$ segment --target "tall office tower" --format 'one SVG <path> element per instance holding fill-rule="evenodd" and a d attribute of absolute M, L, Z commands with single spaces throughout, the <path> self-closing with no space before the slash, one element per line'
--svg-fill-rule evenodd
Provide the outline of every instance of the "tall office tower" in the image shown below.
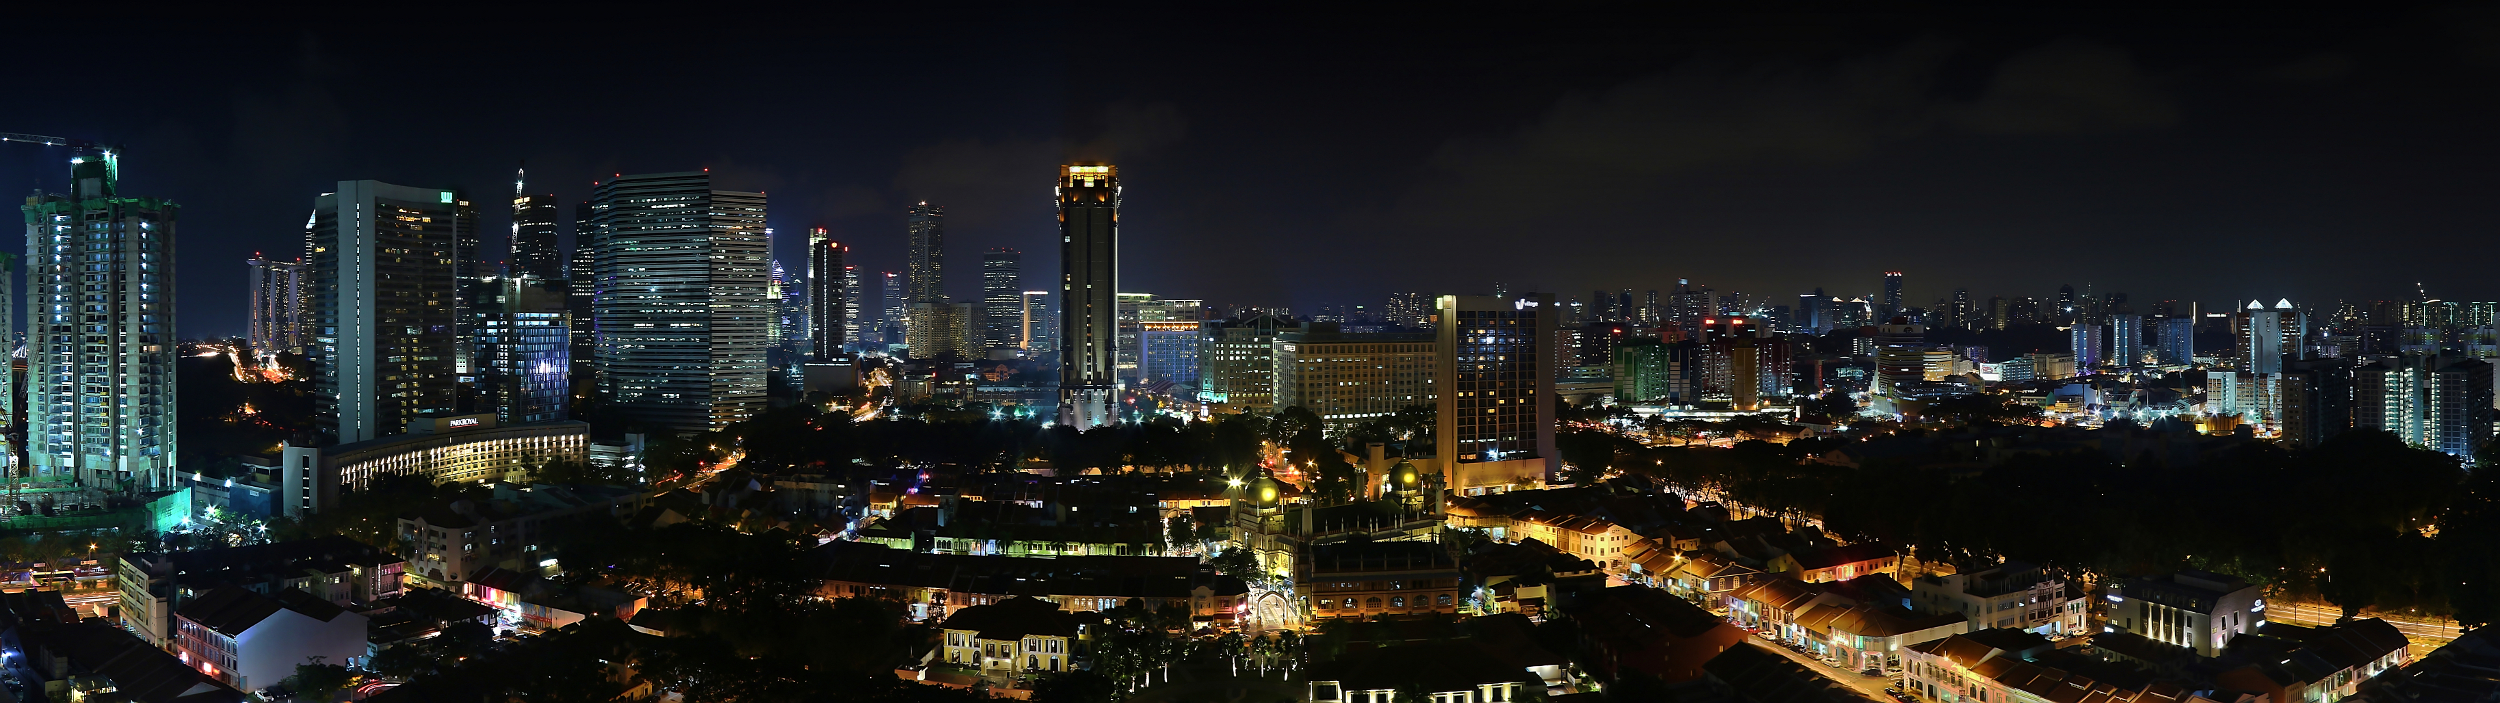
<path fill-rule="evenodd" d="M 2276 314 L 2281 340 L 2280 349 L 2285 358 L 2295 360 L 2311 358 L 2309 314 L 2306 309 L 2298 308 L 2286 299 L 2279 299 L 2273 310 Z"/>
<path fill-rule="evenodd" d="M 806 284 L 809 323 L 812 336 L 810 343 L 813 360 L 827 360 L 843 353 L 844 334 L 849 328 L 850 301 L 844 288 L 844 273 L 850 268 L 848 262 L 849 248 L 837 241 L 810 236 L 808 268 L 812 273 Z"/>
<path fill-rule="evenodd" d="M 317 428 L 330 442 L 351 443 L 398 435 L 419 415 L 455 411 L 456 359 L 469 356 L 458 349 L 454 329 L 465 328 L 455 299 L 458 206 L 453 191 L 410 187 L 366 180 L 339 182 L 335 192 L 317 197 L 311 234 L 315 245 L 310 263 L 315 361 L 315 415 Z"/>
<path fill-rule="evenodd" d="M 247 337 L 253 354 L 262 355 L 284 352 L 301 352 L 305 342 L 303 319 L 303 264 L 299 262 L 273 261 L 256 252 L 247 262 L 250 283 Z"/>
<path fill-rule="evenodd" d="M 2184 365 L 2193 363 L 2194 351 L 2193 335 L 2196 320 L 2186 317 L 2166 317 L 2155 322 L 2156 351 L 2158 362 L 2163 365 Z"/>
<path fill-rule="evenodd" d="M 89 487 L 124 492 L 172 487 L 177 456 L 173 256 L 179 206 L 171 202 L 118 194 L 118 155 L 107 152 L 72 159 L 70 193 L 29 196 L 22 208 L 27 226 L 28 284 L 26 452 L 31 468 L 26 477 L 38 483 L 80 482 Z M 13 282 L 0 276 L 0 330 L 11 320 Z M 16 420 L 12 402 L 0 399 L 0 420 Z M 12 461 L 0 457 L 0 467 L 16 474 Z M 0 382 L 11 381 L 2 370 Z"/>
<path fill-rule="evenodd" d="M 985 252 L 982 261 L 983 290 L 982 315 L 983 340 L 988 348 L 1017 348 L 1022 288 L 1020 282 L 1021 253 L 1014 249 L 996 248 Z"/>
<path fill-rule="evenodd" d="M 1909 322 L 1905 316 L 1897 316 L 1878 328 L 1875 342 L 1876 370 L 1872 391 L 1875 395 L 1897 396 L 1899 387 L 1925 379 L 1925 357 L 1924 326 Z"/>
<path fill-rule="evenodd" d="M 814 226 L 807 229 L 802 257 L 805 267 L 805 279 L 800 288 L 808 294 L 816 293 L 817 280 L 826 274 L 818 268 L 817 249 L 830 238 L 828 229 L 821 226 Z M 821 298 L 810 297 L 807 307 L 803 308 L 801 317 L 806 319 L 807 329 L 802 333 L 806 341 L 801 344 L 806 350 L 805 359 L 815 359 L 820 354 L 833 353 L 821 350 L 816 341 L 821 330 L 814 307 Z M 853 318 L 845 317 L 846 321 Z"/>
<path fill-rule="evenodd" d="M 847 264 L 843 267 L 844 327 L 842 340 L 846 354 L 855 351 L 864 344 L 863 334 L 865 326 L 861 314 L 863 309 L 861 295 L 862 290 L 857 264 Z"/>
<path fill-rule="evenodd" d="M 494 277 L 496 268 L 486 263 L 476 206 L 465 193 L 455 190 L 452 222 L 454 281 L 451 291 L 453 295 L 453 328 L 455 339 L 453 358 L 455 373 L 464 376 L 472 374 L 473 332 L 468 326 L 472 320 L 469 312 L 480 298 L 491 290 L 487 279 Z"/>
<path fill-rule="evenodd" d="M 880 351 L 887 351 L 890 347 L 904 343 L 903 334 L 903 323 L 907 310 L 904 294 L 902 274 L 897 272 L 881 272 L 881 309 L 879 315 L 878 335 Z"/>
<path fill-rule="evenodd" d="M 1617 300 L 1618 311 L 1622 320 L 1626 322 L 1641 322 L 1642 309 L 1636 306 L 1633 294 L 1633 289 L 1626 288 L 1621 291 Z M 1496 297 L 1508 297 L 1507 295 L 1497 293 Z"/>
<path fill-rule="evenodd" d="M 2077 315 L 2075 292 L 2071 284 L 2060 286 L 2055 309 L 2049 317 L 2061 323 L 2073 322 Z"/>
<path fill-rule="evenodd" d="M 944 251 L 943 207 L 930 205 L 925 200 L 907 210 L 908 250 L 907 270 L 908 303 L 942 303 L 947 299 L 943 281 Z"/>
<path fill-rule="evenodd" d="M 1961 328 L 1977 328 L 1976 314 L 1968 288 L 1955 288 L 1951 302 L 1950 315 L 1955 326 Z"/>
<path fill-rule="evenodd" d="M 1055 340 L 1051 336 L 1051 331 L 1056 328 L 1056 319 L 1049 314 L 1048 303 L 1048 291 L 1023 291 L 1019 297 L 1017 347 L 1037 356 L 1056 348 Z"/>
<path fill-rule="evenodd" d="M 1888 271 L 1883 273 L 1883 295 L 1881 307 L 1877 310 L 1878 318 L 1886 320 L 1901 314 L 1903 273 L 1898 271 Z"/>
<path fill-rule="evenodd" d="M 2141 367 L 2143 354 L 2143 317 L 2133 312 L 2131 307 L 2121 305 L 2109 317 L 2109 328 L 2110 360 L 2114 365 L 2125 368 Z"/>
<path fill-rule="evenodd" d="M 787 354 L 792 362 L 813 358 L 814 350 L 813 342 L 818 332 L 810 327 L 811 311 L 809 292 L 812 281 L 790 280 L 781 262 L 775 261 L 771 270 L 777 292 L 771 296 L 775 309 L 775 320 L 778 331 L 772 340 L 775 347 Z"/>
<path fill-rule="evenodd" d="M 1551 355 L 1541 348 L 1553 339 L 1556 321 L 1551 313 L 1551 295 L 1525 294 L 1518 297 L 1442 296 L 1437 303 L 1442 323 L 1437 331 L 1434 391 L 1437 395 L 1436 447 L 1445 473 L 1445 487 L 1464 495 L 1526 487 L 1553 480 L 1561 467 L 1554 446 L 1554 369 L 1550 368 Z"/>
<path fill-rule="evenodd" d="M 586 201 L 575 204 L 573 249 L 567 274 L 567 299 L 571 328 L 570 341 L 571 345 L 570 358 L 577 371 L 575 382 L 576 392 L 586 392 L 596 387 L 589 379 L 589 371 L 594 361 L 594 342 L 593 305 L 598 287 L 594 272 L 597 258 L 592 205 Z"/>
<path fill-rule="evenodd" d="M 2001 331 L 2008 327 L 2011 309 L 2008 300 L 2001 296 L 1991 296 L 1988 302 L 1988 328 Z"/>
<path fill-rule="evenodd" d="M 970 343 L 978 339 L 971 334 L 971 322 L 976 308 L 970 303 L 911 303 L 907 317 L 905 343 L 911 359 L 967 358 L 974 356 Z"/>
<path fill-rule="evenodd" d="M 2090 374 L 2107 360 L 2103 357 L 2107 352 L 2107 332 L 2103 327 L 2085 322 L 2078 321 L 2069 330 L 2071 349 L 2079 373 Z"/>
<path fill-rule="evenodd" d="M 1198 319 L 1140 322 L 1140 379 L 1149 384 L 1171 383 L 1167 393 L 1194 398 L 1202 383 L 1200 325 Z"/>
<path fill-rule="evenodd" d="M 1275 408 L 1275 335 L 1286 329 L 1285 323 L 1269 313 L 1255 313 L 1232 320 L 1207 320 L 1197 325 L 1201 348 L 1198 352 L 1198 382 L 1201 389 L 1197 399 L 1220 407 L 1223 413 L 1267 413 Z"/>
<path fill-rule="evenodd" d="M 714 190 L 708 172 L 685 172 L 614 177 L 597 185 L 593 198 L 600 292 L 593 309 L 597 318 L 599 393 L 615 417 L 687 433 L 714 430 L 761 412 L 765 399 L 768 236 L 765 229 L 766 197 L 760 193 Z"/>
<path fill-rule="evenodd" d="M 1833 328 L 1831 299 L 1819 287 L 1811 293 L 1799 295 L 1795 323 L 1799 331 L 1818 335 L 1830 332 Z"/>
<path fill-rule="evenodd" d="M 492 292 L 480 298 L 475 320 L 481 412 L 490 407 L 496 413 L 499 426 L 567 420 L 570 401 L 569 316 L 566 297 L 548 281 L 525 275 L 495 279 Z"/>
<path fill-rule="evenodd" d="M 1641 313 L 1642 322 L 1653 325 L 1658 324 L 1662 319 L 1659 291 L 1652 289 L 1646 291 Z"/>
<path fill-rule="evenodd" d="M 1599 289 L 1592 292 L 1589 311 L 1594 317 L 1594 321 L 1611 321 L 1615 313 L 1612 303 L 1613 298 L 1603 290 Z M 1437 303 L 1437 298 L 1433 301 Z"/>
<path fill-rule="evenodd" d="M 2489 436 L 2493 417 L 2493 366 L 2487 361 L 2427 355 L 2408 355 L 2367 365 L 2355 370 L 2353 385 L 2353 418 L 2355 428 L 2386 430 L 2409 443 L 2446 453 L 2472 463 L 2477 445 Z"/>
<path fill-rule="evenodd" d="M 2350 361 L 2338 359 L 2314 359 L 2288 362 L 2281 376 L 2281 439 L 2296 447 L 2313 448 L 2325 440 L 2352 428 L 2354 368 Z"/>
<path fill-rule="evenodd" d="M 1064 165 L 1057 186 L 1062 247 L 1060 306 L 1062 319 L 1060 342 L 1061 394 L 1060 423 L 1086 429 L 1115 421 L 1110 412 L 1119 349 L 1117 216 L 1121 200 L 1116 165 L 1088 162 Z"/>
<path fill-rule="evenodd" d="M 565 260 L 559 243 L 557 200 L 552 194 L 528 195 L 525 191 L 525 169 L 516 170 L 513 210 L 512 236 L 510 242 L 510 275 L 532 277 L 544 282 L 566 279 Z"/>
<path fill-rule="evenodd" d="M 2238 370 L 2262 374 L 2273 374 L 2281 371 L 2284 356 L 2283 343 L 2283 315 L 2277 311 L 2267 309 L 2261 302 L 2252 300 L 2244 310 L 2237 326 L 2240 333 L 2237 338 Z"/>

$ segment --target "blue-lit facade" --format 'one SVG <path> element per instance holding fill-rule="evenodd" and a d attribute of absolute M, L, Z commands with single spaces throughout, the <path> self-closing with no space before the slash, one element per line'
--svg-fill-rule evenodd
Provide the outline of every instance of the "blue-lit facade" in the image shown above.
<path fill-rule="evenodd" d="M 2161 365 L 2185 365 L 2193 363 L 2194 349 L 2193 339 L 2195 319 L 2181 317 L 2159 319 L 2155 324 L 2156 356 Z"/>
<path fill-rule="evenodd" d="M 543 287 L 539 280 L 509 279 L 498 282 L 496 295 L 483 303 L 474 323 L 480 392 L 485 405 L 492 408 L 500 424 L 513 425 L 567 420 L 570 397 L 570 316 L 561 293 Z"/>
<path fill-rule="evenodd" d="M 1200 323 L 1194 321 L 1140 322 L 1141 355 L 1140 362 L 1143 377 L 1150 383 L 1167 381 L 1172 384 L 1174 394 L 1192 393 L 1200 387 L 1201 352 Z"/>

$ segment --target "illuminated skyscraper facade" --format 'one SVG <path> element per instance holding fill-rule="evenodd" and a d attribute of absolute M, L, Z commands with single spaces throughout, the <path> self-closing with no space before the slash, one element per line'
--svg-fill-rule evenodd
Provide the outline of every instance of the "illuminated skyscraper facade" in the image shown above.
<path fill-rule="evenodd" d="M 766 198 L 760 193 L 713 190 L 709 173 L 683 172 L 615 177 L 599 184 L 592 198 L 598 278 L 602 283 L 595 304 L 599 392 L 616 417 L 685 432 L 715 430 L 760 412 L 765 404 L 767 321 L 772 308 L 766 296 L 769 249 L 765 226 Z"/>
<path fill-rule="evenodd" d="M 987 251 L 982 258 L 983 291 L 982 304 L 982 337 L 987 348 L 1012 348 L 1020 346 L 1019 326 L 1022 288 L 1020 279 L 1021 255 L 1016 249 L 998 248 Z"/>
<path fill-rule="evenodd" d="M 931 205 L 924 201 L 907 210 L 908 259 L 906 271 L 908 275 L 907 292 L 909 303 L 941 303 L 946 301 L 944 282 L 944 230 L 943 207 Z"/>
<path fill-rule="evenodd" d="M 1063 166 L 1056 191 L 1062 240 L 1061 335 L 1062 405 L 1059 422 L 1085 428 L 1109 424 L 1119 346 L 1118 293 L 1118 211 L 1122 200 L 1116 165 L 1087 162 Z"/>
<path fill-rule="evenodd" d="M 822 360 L 842 354 L 851 304 L 844 286 L 844 274 L 848 269 L 849 248 L 838 241 L 810 236 L 809 267 L 812 276 L 806 281 L 813 359 Z"/>
<path fill-rule="evenodd" d="M 73 160 L 70 193 L 30 196 L 22 209 L 27 224 L 29 313 L 25 427 L 30 479 L 39 483 L 79 483 L 91 488 L 130 490 L 173 486 L 176 456 L 173 250 L 179 206 L 162 200 L 118 194 L 116 156 L 107 153 Z M 15 304 L 0 292 L 0 329 L 6 329 Z M 0 420 L 15 420 L 12 403 L 0 400 Z M 0 291 L 14 290 L 13 282 L 0 273 Z"/>
<path fill-rule="evenodd" d="M 271 260 L 257 254 L 247 261 L 249 280 L 247 338 L 253 354 L 273 354 L 281 352 L 301 352 L 306 340 L 303 321 L 304 267 L 303 263 Z"/>
<path fill-rule="evenodd" d="M 564 295 L 547 281 L 523 275 L 494 280 L 492 292 L 480 298 L 474 324 L 481 412 L 493 411 L 502 426 L 567 420 L 570 401 L 569 316 Z"/>
<path fill-rule="evenodd" d="M 1883 277 L 1883 295 L 1881 307 L 1876 311 L 1880 319 L 1888 320 L 1902 312 L 1902 295 L 1903 273 L 1899 271 L 1886 271 Z"/>
<path fill-rule="evenodd" d="M 554 281 L 566 278 L 565 260 L 558 240 L 558 212 L 556 198 L 550 194 L 531 195 L 526 193 L 526 169 L 516 171 L 513 204 L 509 275 L 530 277 L 542 281 Z"/>
<path fill-rule="evenodd" d="M 1552 355 L 1542 348 L 1553 340 L 1556 321 L 1550 295 L 1529 294 L 1516 297 L 1444 296 L 1439 299 L 1434 392 L 1437 396 L 1436 452 L 1445 470 L 1445 486 L 1467 494 L 1530 487 L 1549 480 L 1559 471 L 1560 461 L 1554 447 L 1554 370 L 1550 367 Z"/>
<path fill-rule="evenodd" d="M 315 424 L 326 440 L 340 444 L 400 434 L 417 415 L 455 411 L 456 359 L 466 359 L 454 331 L 466 327 L 455 295 L 461 209 L 452 190 L 409 187 L 367 180 L 339 182 L 336 191 L 316 198 L 310 265 L 313 307 Z"/>
<path fill-rule="evenodd" d="M 567 305 L 571 320 L 570 357 L 576 367 L 575 380 L 578 392 L 586 392 L 595 387 L 590 378 L 594 360 L 595 336 L 593 303 L 596 297 L 598 283 L 594 273 L 597 259 L 591 203 L 585 201 L 575 204 L 574 243 L 567 273 Z"/>

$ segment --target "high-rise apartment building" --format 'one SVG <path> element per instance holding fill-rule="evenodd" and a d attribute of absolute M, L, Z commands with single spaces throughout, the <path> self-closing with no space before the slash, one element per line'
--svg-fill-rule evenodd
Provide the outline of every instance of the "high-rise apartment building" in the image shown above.
<path fill-rule="evenodd" d="M 2477 359 L 2408 355 L 2363 366 L 2353 372 L 2353 423 L 2356 428 L 2385 430 L 2412 444 L 2455 456 L 2471 464 L 2475 459 L 2478 445 L 2491 435 L 2493 418 L 2493 364 Z"/>
<path fill-rule="evenodd" d="M 2089 373 L 2103 365 L 2107 352 L 2107 330 L 2100 326 L 2083 321 L 2077 321 L 2069 330 L 2071 350 L 2079 371 Z"/>
<path fill-rule="evenodd" d="M 328 442 L 351 443 L 400 434 L 419 415 L 455 411 L 456 360 L 468 359 L 454 331 L 468 327 L 454 291 L 459 281 L 460 231 L 464 212 L 452 190 L 410 187 L 367 180 L 340 182 L 335 192 L 317 197 L 310 233 L 316 427 Z"/>
<path fill-rule="evenodd" d="M 564 294 L 550 282 L 527 275 L 495 279 L 492 293 L 480 298 L 478 310 L 473 311 L 478 372 L 479 412 L 494 411 L 501 426 L 567 420 L 570 401 L 569 315 Z"/>
<path fill-rule="evenodd" d="M 1273 352 L 1274 342 L 1283 324 L 1276 316 L 1262 312 L 1235 319 L 1205 321 L 1201 323 L 1202 400 L 1234 412 L 1268 412 L 1275 407 Z"/>
<path fill-rule="evenodd" d="M 273 354 L 281 352 L 301 352 L 305 344 L 302 304 L 304 300 L 303 263 L 271 260 L 256 252 L 247 262 L 249 281 L 247 337 L 253 354 Z"/>
<path fill-rule="evenodd" d="M 1062 240 L 1060 307 L 1062 316 L 1060 366 L 1062 373 L 1060 423 L 1084 428 L 1108 424 L 1116 419 L 1110 414 L 1120 342 L 1118 312 L 1118 211 L 1121 201 L 1116 165 L 1087 162 L 1063 165 L 1056 191 Z"/>
<path fill-rule="evenodd" d="M 2354 367 L 2348 359 L 2312 359 L 2287 362 L 2285 370 L 2280 376 L 2280 438 L 2286 443 L 2299 447 L 2312 447 L 2353 427 L 2353 393 Z"/>
<path fill-rule="evenodd" d="M 905 344 L 911 358 L 924 359 L 954 358 L 965 359 L 975 356 L 972 321 L 977 309 L 970 303 L 911 303 L 907 316 Z"/>
<path fill-rule="evenodd" d="M 1434 366 L 1438 357 L 1437 339 L 1432 333 L 1342 333 L 1337 323 L 1312 322 L 1277 334 L 1274 343 L 1275 402 L 1278 407 L 1302 407 L 1316 414 L 1334 430 L 1376 418 L 1388 416 L 1408 407 L 1435 403 Z"/>
<path fill-rule="evenodd" d="M 2196 321 L 2188 317 L 2165 317 L 2154 322 L 2156 357 L 2161 365 L 2184 365 L 2193 363 L 2194 351 L 2194 329 Z"/>
<path fill-rule="evenodd" d="M 996 248 L 985 252 L 982 261 L 983 296 L 982 301 L 982 319 L 983 341 L 987 348 L 1014 348 L 1020 346 L 1021 336 L 1019 332 L 1022 306 L 1021 255 L 1016 249 Z"/>
<path fill-rule="evenodd" d="M 1555 337 L 1551 296 L 1530 294 L 1517 297 L 1442 296 L 1438 303 L 1436 378 L 1433 387 L 1437 397 L 1436 453 L 1443 465 L 1447 488 L 1467 495 L 1531 486 L 1550 480 L 1561 468 L 1554 446 L 1554 370 L 1545 346 Z"/>
<path fill-rule="evenodd" d="M 30 479 L 38 483 L 80 482 L 90 487 L 130 491 L 172 487 L 177 456 L 173 255 L 179 206 L 168 201 L 119 194 L 117 155 L 107 152 L 72 159 L 70 193 L 30 196 L 24 205 L 29 259 L 25 437 Z M 12 403 L 0 400 L 0 420 L 15 420 Z M 0 310 L 14 310 L 9 294 L 0 292 Z M 0 457 L 0 467 L 15 473 L 14 461 Z M 0 291 L 13 291 L 13 282 L 0 277 Z M 0 329 L 5 329 L 11 313 L 0 312 Z"/>
<path fill-rule="evenodd" d="M 616 177 L 599 183 L 592 198 L 600 291 L 595 304 L 600 395 L 617 418 L 681 432 L 711 431 L 761 412 L 765 399 L 768 302 L 766 296 L 769 249 L 765 227 L 766 197 L 760 193 L 714 190 L 708 172 L 683 172 Z"/>
<path fill-rule="evenodd" d="M 837 241 L 817 236 L 824 228 L 814 228 L 809 239 L 807 297 L 809 325 L 812 337 L 810 344 L 813 359 L 826 360 L 843 353 L 843 347 L 849 341 L 843 336 L 849 328 L 850 301 L 845 286 L 845 275 L 850 269 L 848 262 L 849 248 Z"/>
<path fill-rule="evenodd" d="M 2109 316 L 2110 361 L 2115 365 L 2124 368 L 2134 368 L 2142 365 L 2144 317 L 2133 312 L 2130 307 L 2121 306 Z"/>
<path fill-rule="evenodd" d="M 557 200 L 552 194 L 531 195 L 526 193 L 526 170 L 516 170 L 513 206 L 512 236 L 509 243 L 511 256 L 509 275 L 530 277 L 542 281 L 556 281 L 567 278 L 566 263 L 559 243 Z"/>

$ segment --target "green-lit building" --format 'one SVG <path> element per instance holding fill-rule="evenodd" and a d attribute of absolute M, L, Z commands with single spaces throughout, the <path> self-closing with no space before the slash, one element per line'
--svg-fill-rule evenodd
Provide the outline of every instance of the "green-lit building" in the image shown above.
<path fill-rule="evenodd" d="M 30 196 L 22 209 L 27 224 L 29 295 L 26 437 L 31 479 L 40 483 L 78 483 L 98 489 L 162 489 L 174 486 L 175 438 L 173 237 L 179 206 L 159 199 L 124 196 L 116 192 L 117 164 L 113 154 L 106 152 L 72 160 L 71 193 Z"/>
<path fill-rule="evenodd" d="M 1676 347 L 1653 339 L 1626 340 L 1613 347 L 1610 365 L 1614 381 L 1614 397 L 1618 403 L 1638 403 L 1667 399 L 1678 394 L 1675 381 L 1681 370 L 1675 359 Z"/>

